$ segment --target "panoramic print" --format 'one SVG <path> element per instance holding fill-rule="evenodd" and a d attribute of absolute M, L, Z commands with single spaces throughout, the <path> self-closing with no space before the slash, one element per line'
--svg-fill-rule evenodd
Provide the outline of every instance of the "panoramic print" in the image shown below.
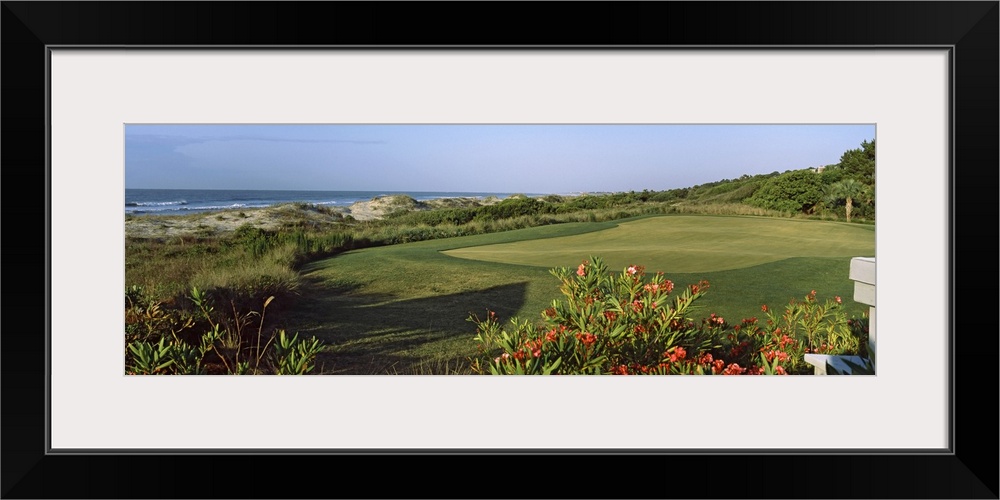
<path fill-rule="evenodd" d="M 871 375 L 875 373 L 874 289 L 876 208 L 875 125 L 555 125 L 149 125 L 125 125 L 124 233 L 125 261 L 124 373 L 130 375 L 674 375 Z"/>

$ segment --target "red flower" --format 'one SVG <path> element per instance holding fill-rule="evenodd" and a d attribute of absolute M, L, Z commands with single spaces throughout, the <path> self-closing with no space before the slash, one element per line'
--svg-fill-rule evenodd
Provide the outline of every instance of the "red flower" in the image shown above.
<path fill-rule="evenodd" d="M 724 361 L 720 359 L 721 360 L 716 360 L 712 363 L 713 365 L 712 370 L 714 374 L 718 374 L 722 372 L 724 365 Z"/>
<path fill-rule="evenodd" d="M 585 276 L 586 272 L 586 266 L 589 262 L 585 261 L 578 267 L 577 272 L 576 272 L 578 276 Z"/>
<path fill-rule="evenodd" d="M 835 299 L 836 303 L 841 304 L 842 302 L 842 300 L 840 296 L 836 296 Z"/>
<path fill-rule="evenodd" d="M 554 342 L 558 339 L 558 335 L 555 329 L 548 331 L 545 336 L 545 339 L 550 342 Z"/>
<path fill-rule="evenodd" d="M 737 363 L 731 363 L 723 372 L 724 375 L 738 375 L 744 372 L 746 370 L 740 367 Z"/>

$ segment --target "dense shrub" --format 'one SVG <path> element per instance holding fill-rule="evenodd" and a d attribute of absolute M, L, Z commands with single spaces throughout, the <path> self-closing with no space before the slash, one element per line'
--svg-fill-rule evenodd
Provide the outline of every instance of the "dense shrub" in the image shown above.
<path fill-rule="evenodd" d="M 677 200 L 686 199 L 689 193 L 689 188 L 680 188 L 657 192 L 655 192 L 650 196 L 649 201 L 660 202 L 669 202 Z"/>
<path fill-rule="evenodd" d="M 411 225 L 423 224 L 434 226 L 445 224 L 453 224 L 458 225 L 470 222 L 476 215 L 479 207 L 473 208 L 464 208 L 442 209 L 425 211 L 399 212 L 390 214 L 388 218 L 394 223 L 399 224 L 413 224 Z"/>
<path fill-rule="evenodd" d="M 809 213 L 823 199 L 823 187 L 820 176 L 813 169 L 805 169 L 788 172 L 777 177 L 770 179 L 750 197 L 746 199 L 746 203 L 763 208 L 785 212 Z"/>
<path fill-rule="evenodd" d="M 236 245 L 240 246 L 256 258 L 260 258 L 279 243 L 280 239 L 278 234 L 274 232 L 264 230 L 250 224 L 243 224 L 236 229 L 230 239 L 230 243 Z"/>
<path fill-rule="evenodd" d="M 607 273 L 602 259 L 595 257 L 573 270 L 562 268 L 551 270 L 561 283 L 560 290 L 564 297 L 543 312 L 544 327 L 513 319 L 509 330 L 501 328 L 498 318 L 490 311 L 483 320 L 475 316 L 468 318 L 477 325 L 477 340 L 485 357 L 473 366 L 494 374 L 570 374 L 699 372 L 705 368 L 702 363 L 688 363 L 687 353 L 707 352 L 712 346 L 712 333 L 696 327 L 687 314 L 694 301 L 704 293 L 705 283 L 690 286 L 678 294 L 672 295 L 674 284 L 659 273 L 646 281 L 642 267 L 632 265 L 616 276 Z"/>
<path fill-rule="evenodd" d="M 708 283 L 693 284 L 674 292 L 675 284 L 659 273 L 647 278 L 643 266 L 631 265 L 618 274 L 609 274 L 600 257 L 593 257 L 573 270 L 558 267 L 550 272 L 561 281 L 562 300 L 554 300 L 551 307 L 542 312 L 542 322 L 537 324 L 512 318 L 506 328 L 491 310 L 483 318 L 473 315 L 467 319 L 476 325 L 480 356 L 472 360 L 472 369 L 478 373 L 513 374 L 802 374 L 812 373 L 802 357 L 804 353 L 856 354 L 863 342 L 859 332 L 867 330 L 859 320 L 847 320 L 841 308 L 839 296 L 820 305 L 813 290 L 802 302 L 792 300 L 780 315 L 761 305 L 767 321 L 761 325 L 757 318 L 745 318 L 734 326 L 713 313 L 698 322 L 691 317 L 696 301 L 706 293 Z"/>
<path fill-rule="evenodd" d="M 745 182 L 743 183 L 731 183 L 711 190 L 710 194 L 706 194 L 702 200 L 703 203 L 707 202 L 722 203 L 731 203 L 740 202 L 750 197 L 759 189 L 760 185 L 756 182 Z"/>
<path fill-rule="evenodd" d="M 543 213 L 549 213 L 554 211 L 551 204 L 535 198 L 530 198 L 510 197 L 496 204 L 483 206 L 478 208 L 474 216 L 474 220 L 493 221 L 518 217 L 536 215 Z"/>

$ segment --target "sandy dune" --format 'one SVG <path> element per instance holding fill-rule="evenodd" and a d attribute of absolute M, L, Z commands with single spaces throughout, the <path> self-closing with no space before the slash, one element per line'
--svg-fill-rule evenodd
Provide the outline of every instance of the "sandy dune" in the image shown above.
<path fill-rule="evenodd" d="M 319 206 L 302 203 L 292 203 L 263 208 L 226 210 L 186 215 L 165 216 L 161 215 L 142 215 L 126 216 L 124 224 L 126 237 L 141 238 L 159 238 L 185 236 L 222 236 L 245 224 L 267 230 L 274 230 L 284 227 L 313 227 L 320 228 L 341 222 L 349 217 L 358 221 L 379 220 L 388 213 L 399 210 L 430 210 L 440 208 L 471 207 L 495 203 L 500 199 L 493 197 L 484 199 L 468 198 L 448 198 L 422 202 L 405 195 L 390 195 L 357 202 L 348 207 Z"/>

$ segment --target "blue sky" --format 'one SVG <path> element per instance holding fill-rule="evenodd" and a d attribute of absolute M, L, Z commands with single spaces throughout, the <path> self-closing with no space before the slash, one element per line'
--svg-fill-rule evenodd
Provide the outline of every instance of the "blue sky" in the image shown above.
<path fill-rule="evenodd" d="M 875 125 L 125 125 L 125 187 L 171 189 L 235 189 L 507 192 L 548 193 L 660 190 L 690 186 L 739 176 L 820 166 L 838 162 L 843 152 L 875 138 Z"/>

